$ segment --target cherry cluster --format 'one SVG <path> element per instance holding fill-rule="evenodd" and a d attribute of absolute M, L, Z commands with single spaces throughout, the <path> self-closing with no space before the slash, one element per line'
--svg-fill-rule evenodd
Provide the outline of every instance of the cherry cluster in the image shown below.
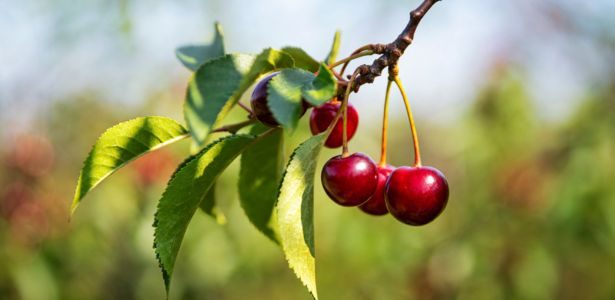
<path fill-rule="evenodd" d="M 415 149 L 415 166 L 394 167 L 386 163 L 386 128 L 389 90 L 393 80 L 390 80 L 385 101 L 385 114 L 383 120 L 383 136 L 381 162 L 377 164 L 365 153 L 348 153 L 347 142 L 355 135 L 359 120 L 359 114 L 353 106 L 347 103 L 348 91 L 343 102 L 335 98 L 321 106 L 313 108 L 310 117 L 310 127 L 312 134 L 316 135 L 329 130 L 329 135 L 324 145 L 329 148 L 338 148 L 343 146 L 343 153 L 328 160 L 322 169 L 321 178 L 325 192 L 337 204 L 347 207 L 357 207 L 369 215 L 380 216 L 389 213 L 403 223 L 416 226 L 424 225 L 435 219 L 444 209 L 448 201 L 449 191 L 447 180 L 440 171 L 432 167 L 421 166 L 416 133 L 406 97 L 400 84 L 396 82 L 402 92 L 410 121 Z M 252 115 L 263 124 L 273 127 L 279 126 L 267 104 L 267 87 L 270 80 L 279 73 L 272 73 L 257 84 L 251 98 Z M 302 115 L 311 107 L 306 101 L 302 101 Z"/>

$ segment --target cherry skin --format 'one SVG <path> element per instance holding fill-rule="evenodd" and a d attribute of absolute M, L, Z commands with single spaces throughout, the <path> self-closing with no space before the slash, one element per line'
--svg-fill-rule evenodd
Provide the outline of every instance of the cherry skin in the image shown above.
<path fill-rule="evenodd" d="M 448 201 L 449 189 L 447 181 L 442 173 L 437 169 L 430 167 L 400 167 L 393 171 L 389 177 L 385 187 L 385 199 L 388 210 L 396 219 L 406 224 L 418 226 L 427 224 L 434 220 L 444 209 Z"/>
<path fill-rule="evenodd" d="M 341 106 L 341 102 L 329 102 L 313 109 L 310 116 L 310 126 L 311 132 L 315 135 L 325 131 L 334 119 L 336 116 Z M 324 145 L 329 148 L 337 148 L 343 145 L 343 120 L 340 118 L 333 129 L 330 135 Z M 348 119 L 347 124 L 347 137 L 349 141 L 355 134 L 358 124 L 359 118 L 357 110 L 353 106 L 349 104 L 347 114 Z"/>
<path fill-rule="evenodd" d="M 362 204 L 369 200 L 376 190 L 378 179 L 378 174 L 377 167 L 373 160 L 367 155 L 360 153 L 355 153 L 346 157 L 339 155 L 332 158 L 325 164 L 322 170 L 321 178 L 324 189 L 327 194 L 333 201 L 342 206 L 357 206 Z"/>
<path fill-rule="evenodd" d="M 384 166 L 379 166 L 377 171 L 378 171 L 377 187 L 373 196 L 365 203 L 358 207 L 364 212 L 371 215 L 378 216 L 386 215 L 388 211 L 385 200 L 385 186 L 388 179 L 390 175 L 393 171 L 394 167 L 388 165 Z"/>
<path fill-rule="evenodd" d="M 268 85 L 271 79 L 275 76 L 281 72 L 274 72 L 269 75 L 257 83 L 252 93 L 250 102 L 255 117 L 262 123 L 270 127 L 276 127 L 280 125 L 274 117 L 268 105 L 267 98 L 268 93 L 267 91 Z M 309 103 L 302 99 L 302 110 L 301 115 L 303 115 L 309 107 Z"/>

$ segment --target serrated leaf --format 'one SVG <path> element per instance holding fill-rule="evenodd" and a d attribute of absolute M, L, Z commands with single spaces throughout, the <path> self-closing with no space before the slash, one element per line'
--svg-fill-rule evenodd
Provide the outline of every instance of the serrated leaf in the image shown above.
<path fill-rule="evenodd" d="M 240 94 L 235 92 L 239 89 L 244 78 L 249 71 L 254 61 L 254 57 L 250 55 L 240 54 L 231 54 L 207 62 L 198 69 L 189 84 L 184 109 L 184 115 L 194 141 L 200 146 L 204 143 L 209 133 L 228 113 L 237 100 Z"/>
<path fill-rule="evenodd" d="M 210 187 L 205 196 L 201 202 L 199 206 L 202 212 L 208 215 L 214 219 L 219 224 L 225 224 L 226 220 L 225 216 L 219 210 L 216 205 L 216 183 L 214 183 L 211 188 Z M 190 156 L 177 166 L 175 171 L 171 176 L 171 178 L 174 178 L 178 171 L 182 169 L 190 162 L 195 158 L 199 151 L 196 153 Z"/>
<path fill-rule="evenodd" d="M 316 72 L 319 68 L 319 62 L 313 58 L 302 49 L 297 47 L 283 47 L 282 51 L 290 55 L 294 59 L 295 63 L 295 67 L 307 70 L 311 72 Z"/>
<path fill-rule="evenodd" d="M 226 219 L 225 215 L 221 212 L 217 206 L 216 195 L 216 183 L 214 183 L 204 197 L 199 206 L 200 209 L 206 214 L 213 218 L 217 223 L 221 225 L 226 223 Z"/>
<path fill-rule="evenodd" d="M 223 39 L 224 39 L 221 25 L 217 21 L 214 25 L 215 35 L 213 41 L 207 45 L 188 45 L 180 47 L 175 51 L 177 57 L 183 65 L 194 72 L 203 64 L 209 60 L 212 59 L 223 56 L 225 53 L 225 49 Z"/>
<path fill-rule="evenodd" d="M 277 200 L 278 183 L 281 178 L 284 168 L 284 142 L 282 130 L 276 130 L 275 132 L 253 144 L 247 151 L 242 154 L 241 159 L 238 187 L 241 205 L 248 218 L 253 225 L 275 243 L 279 243 L 277 231 L 277 219 L 275 216 L 275 204 Z M 251 134 L 256 135 L 265 132 L 268 128 L 263 125 L 257 124 L 251 130 Z"/>
<path fill-rule="evenodd" d="M 170 281 L 178 252 L 185 233 L 189 223 L 206 194 L 223 170 L 244 150 L 254 141 L 255 137 L 248 135 L 231 135 L 214 142 L 179 167 L 181 167 L 170 180 L 157 208 L 154 223 L 155 230 L 154 239 L 154 248 L 162 271 L 166 289 L 168 294 Z"/>
<path fill-rule="evenodd" d="M 334 36 L 334 37 L 330 52 L 329 53 L 325 62 L 328 66 L 329 65 L 335 62 L 337 58 L 339 51 L 341 36 L 341 31 L 337 30 Z"/>
<path fill-rule="evenodd" d="M 326 132 L 312 137 L 297 147 L 291 157 L 286 169 L 280 188 L 277 205 L 277 212 L 280 241 L 289 266 L 308 289 L 315 299 L 318 299 L 316 285 L 313 214 L 314 178 L 319 154 L 328 133 Z"/>
<path fill-rule="evenodd" d="M 212 129 L 218 126 L 244 93 L 261 75 L 272 71 L 276 69 L 290 67 L 295 64 L 291 56 L 275 49 L 266 49 L 256 57 L 250 55 L 240 54 L 227 55 L 221 58 L 209 61 L 199 68 L 190 82 L 184 107 L 184 115 L 195 142 L 200 146 L 205 142 Z"/>
<path fill-rule="evenodd" d="M 186 129 L 174 120 L 164 117 L 141 117 L 118 124 L 110 128 L 99 137 L 85 161 L 79 177 L 71 209 L 73 213 L 84 196 L 106 178 L 129 162 L 148 152 L 152 151 L 186 137 L 188 133 Z"/>
<path fill-rule="evenodd" d="M 275 119 L 284 127 L 290 130 L 294 130 L 303 111 L 302 103 L 302 91 L 303 87 L 311 82 L 315 76 L 311 73 L 302 69 L 284 69 L 279 74 L 272 78 L 268 85 L 268 94 L 267 103 Z"/>
<path fill-rule="evenodd" d="M 295 68 L 282 70 L 279 74 L 272 78 L 268 86 L 268 105 L 275 119 L 284 127 L 290 130 L 295 128 L 304 110 L 302 100 L 303 99 L 316 106 L 320 105 L 332 99 L 336 92 L 337 82 L 334 76 L 326 66 L 321 65 L 318 76 L 302 69 Z"/>
<path fill-rule="evenodd" d="M 321 64 L 319 69 L 318 74 L 310 83 L 305 85 L 302 90 L 302 94 L 304 99 L 311 104 L 315 106 L 319 106 L 332 99 L 336 95 L 337 87 L 337 81 L 335 77 L 332 72 L 328 69 L 326 65 Z"/>

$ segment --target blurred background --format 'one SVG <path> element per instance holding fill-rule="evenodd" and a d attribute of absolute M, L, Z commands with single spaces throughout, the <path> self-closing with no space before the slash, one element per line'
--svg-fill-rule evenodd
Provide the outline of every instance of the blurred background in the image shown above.
<path fill-rule="evenodd" d="M 451 188 L 449 204 L 442 216 L 428 226 L 407 227 L 389 217 L 372 218 L 355 209 L 337 207 L 317 185 L 315 218 L 318 283 L 321 299 L 615 299 L 615 75 L 615 1 L 535 1 L 447 0 L 437 4 L 420 25 L 414 42 L 401 61 L 401 76 L 409 90 L 426 162 L 447 174 Z M 190 73 L 175 60 L 174 49 L 181 44 L 210 41 L 215 20 L 225 27 L 227 51 L 255 53 L 266 47 L 301 46 L 318 59 L 326 57 L 335 29 L 343 30 L 341 56 L 366 43 L 390 43 L 407 23 L 408 12 L 419 4 L 419 0 L 341 1 L 311 0 L 289 1 L 277 0 L 143 1 L 0 0 L 0 257 L 0 299 L 164 299 L 163 281 L 152 250 L 153 214 L 168 177 L 189 150 L 187 141 L 142 157 L 91 192 L 70 223 L 67 211 L 83 160 L 98 136 L 112 124 L 138 116 L 161 115 L 182 120 L 181 107 Z M 247 222 L 236 200 L 237 164 L 222 175 L 217 191 L 228 223 L 222 226 L 198 211 L 193 220 L 179 256 L 172 285 L 171 299 L 307 299 L 311 298 L 288 268 L 281 252 Z M 384 76 L 351 98 L 361 115 L 360 128 L 350 148 L 378 158 L 384 81 Z M 395 165 L 408 165 L 412 160 L 410 134 L 399 95 L 393 93 L 390 162 Z M 304 117 L 302 128 L 289 139 L 288 151 L 309 135 Z M 327 150 L 320 156 L 323 161 L 338 152 Z"/>

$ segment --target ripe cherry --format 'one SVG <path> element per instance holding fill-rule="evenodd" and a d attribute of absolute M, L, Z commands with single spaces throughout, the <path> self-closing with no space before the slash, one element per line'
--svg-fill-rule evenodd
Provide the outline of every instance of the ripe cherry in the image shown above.
<path fill-rule="evenodd" d="M 392 172 L 386 184 L 385 191 L 385 198 L 388 210 L 395 218 L 404 223 L 417 226 L 427 224 L 436 218 L 444 209 L 447 203 L 449 194 L 449 189 L 448 184 L 443 174 L 435 168 L 429 167 L 400 167 Z"/>
<path fill-rule="evenodd" d="M 379 166 L 377 172 L 378 170 L 377 186 L 374 195 L 365 203 L 359 206 L 362 211 L 368 214 L 377 216 L 386 215 L 388 211 L 385 200 L 385 186 L 388 179 L 394 168 L 389 165 L 384 166 Z"/>
<path fill-rule="evenodd" d="M 339 155 L 332 158 L 325 164 L 322 171 L 321 178 L 324 189 L 330 198 L 339 205 L 346 206 L 357 206 L 362 204 L 369 200 L 376 190 L 378 179 L 378 174 L 377 167 L 373 160 L 367 155 L 360 153 L 355 153 L 346 157 Z"/>
<path fill-rule="evenodd" d="M 272 78 L 281 72 L 274 72 L 263 79 L 256 85 L 252 93 L 251 98 L 251 106 L 255 117 L 262 123 L 268 126 L 272 127 L 276 127 L 280 125 L 274 117 L 268 105 L 267 97 L 268 93 L 267 91 L 269 82 Z M 301 115 L 303 115 L 306 111 L 309 106 L 307 102 L 302 100 L 302 110 Z"/>
<path fill-rule="evenodd" d="M 310 116 L 310 126 L 311 132 L 315 135 L 325 131 L 335 118 L 341 106 L 341 102 L 330 102 L 322 105 L 322 106 L 314 108 Z M 343 145 L 343 120 L 340 118 L 333 129 L 330 135 L 324 145 L 329 148 L 337 148 Z M 348 119 L 347 122 L 347 139 L 351 140 L 355 133 L 358 125 L 359 116 L 357 111 L 353 106 L 349 104 L 347 114 Z"/>

